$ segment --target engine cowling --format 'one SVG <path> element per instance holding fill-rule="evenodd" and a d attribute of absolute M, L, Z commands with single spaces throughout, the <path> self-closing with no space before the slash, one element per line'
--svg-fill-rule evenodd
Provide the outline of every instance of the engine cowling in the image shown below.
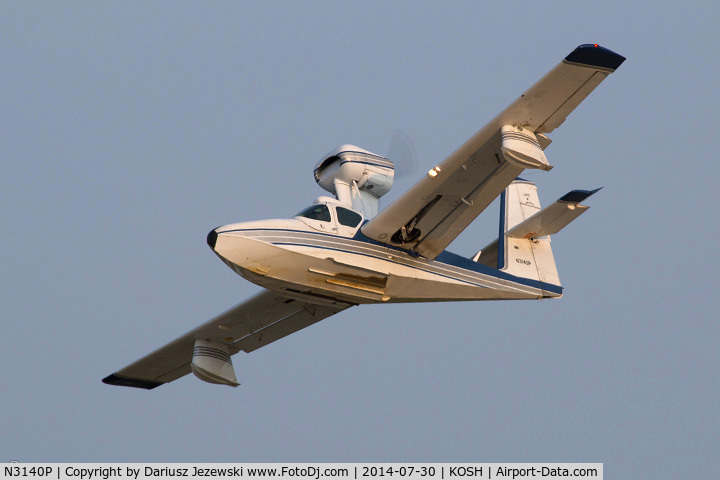
<path fill-rule="evenodd" d="M 376 215 L 379 207 L 378 199 L 391 190 L 394 178 L 394 165 L 389 159 L 352 145 L 343 145 L 330 152 L 315 166 L 314 177 L 319 186 L 325 190 L 335 195 L 340 202 L 364 214 L 367 219 Z"/>

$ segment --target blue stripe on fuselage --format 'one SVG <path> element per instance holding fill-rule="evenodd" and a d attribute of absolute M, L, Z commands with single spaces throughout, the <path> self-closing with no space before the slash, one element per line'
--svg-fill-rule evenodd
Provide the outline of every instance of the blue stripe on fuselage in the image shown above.
<path fill-rule="evenodd" d="M 445 250 L 431 262 L 435 262 L 452 266 L 466 270 L 501 279 L 527 286 L 548 291 L 553 293 L 562 294 L 562 287 L 555 285 L 515 276 L 473 261 L 470 259 Z M 383 246 L 399 250 L 407 254 L 407 251 L 378 242 L 365 236 L 359 230 L 352 239 L 365 243 L 369 243 L 374 245 Z"/>

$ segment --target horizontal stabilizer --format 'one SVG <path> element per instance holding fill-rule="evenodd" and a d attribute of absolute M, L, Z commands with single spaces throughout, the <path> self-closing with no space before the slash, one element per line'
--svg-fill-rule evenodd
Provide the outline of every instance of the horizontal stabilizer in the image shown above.
<path fill-rule="evenodd" d="M 593 194 L 600 190 L 600 188 L 591 191 L 585 190 L 574 190 L 568 193 L 549 206 L 543 209 L 515 226 L 505 233 L 508 238 L 523 238 L 527 239 L 543 237 L 557 233 L 587 210 L 589 207 L 578 204 Z"/>

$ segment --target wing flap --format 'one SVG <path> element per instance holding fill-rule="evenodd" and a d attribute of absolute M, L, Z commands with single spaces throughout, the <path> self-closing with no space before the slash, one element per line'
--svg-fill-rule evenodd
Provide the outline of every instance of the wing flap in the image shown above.
<path fill-rule="evenodd" d="M 234 344 L 233 348 L 239 351 L 241 350 L 249 353 L 257 349 L 307 327 L 338 312 L 338 309 L 325 306 L 316 305 L 312 305 L 303 308 L 280 320 L 257 331 L 245 337 Z"/>
<path fill-rule="evenodd" d="M 104 383 L 115 385 L 150 389 L 177 379 L 191 372 L 195 340 L 200 339 L 217 341 L 226 345 L 231 355 L 243 350 L 249 352 L 261 347 L 352 306 L 341 302 L 325 305 L 318 305 L 298 299 L 287 297 L 279 293 L 265 290 L 144 357 L 103 379 Z"/>
<path fill-rule="evenodd" d="M 415 251 L 427 258 L 434 258 L 441 253 L 450 243 L 449 239 L 454 239 L 498 196 L 511 181 L 519 175 L 522 170 L 505 162 L 470 194 L 451 204 L 452 207 L 415 246 Z"/>

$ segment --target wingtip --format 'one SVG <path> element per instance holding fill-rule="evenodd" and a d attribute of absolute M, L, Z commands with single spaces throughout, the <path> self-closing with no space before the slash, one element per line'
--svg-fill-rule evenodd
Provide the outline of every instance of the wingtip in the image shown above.
<path fill-rule="evenodd" d="M 626 60 L 626 58 L 608 49 L 597 44 L 583 44 L 579 46 L 565 58 L 565 61 L 572 63 L 607 69 L 614 71 Z"/>
<path fill-rule="evenodd" d="M 155 388 L 163 384 L 163 382 L 133 378 L 123 377 L 114 373 L 102 379 L 102 382 L 109 385 L 132 387 L 150 390 Z"/>
<path fill-rule="evenodd" d="M 577 204 L 583 201 L 589 197 L 603 188 L 603 187 L 592 190 L 574 190 L 569 192 L 559 199 L 559 201 L 568 203 Z"/>

